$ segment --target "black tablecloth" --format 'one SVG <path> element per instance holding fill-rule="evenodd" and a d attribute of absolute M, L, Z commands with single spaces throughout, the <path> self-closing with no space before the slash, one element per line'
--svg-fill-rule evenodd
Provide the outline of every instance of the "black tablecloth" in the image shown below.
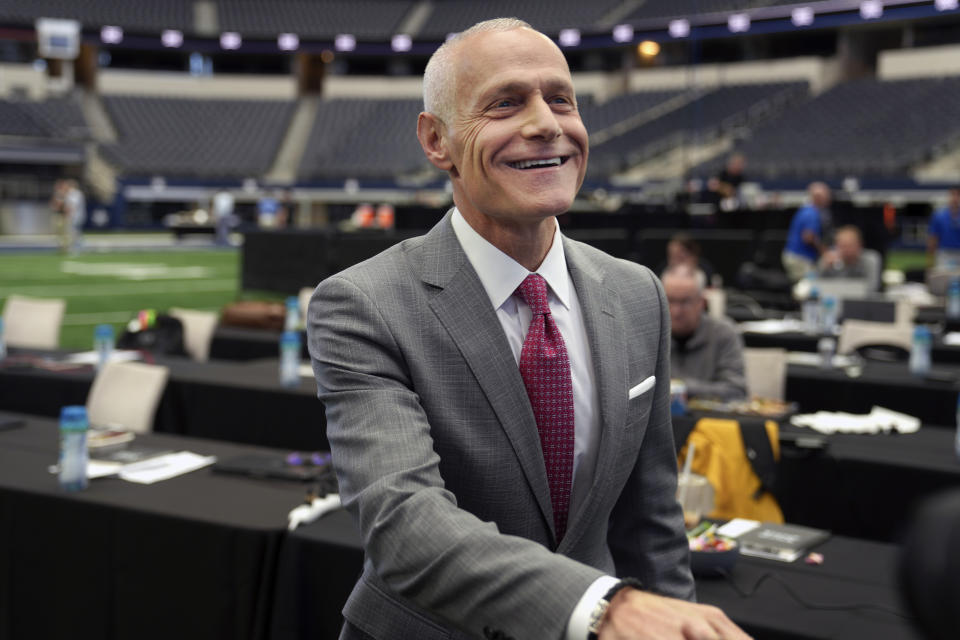
<path fill-rule="evenodd" d="M 285 388 L 279 384 L 278 359 L 243 362 L 213 362 L 201 363 L 181 358 L 163 358 L 156 361 L 170 368 L 170 376 L 158 408 L 154 424 L 154 431 L 293 449 L 319 450 L 328 449 L 323 406 L 316 397 L 316 385 L 312 377 L 303 377 L 296 388 Z M 84 404 L 94 377 L 93 369 L 88 367 L 65 371 L 57 371 L 36 367 L 10 366 L 10 360 L 0 364 L 0 409 L 56 417 L 61 407 L 70 404 Z"/>
<path fill-rule="evenodd" d="M 803 560 L 787 563 L 740 556 L 729 578 L 707 578 L 697 580 L 698 601 L 718 606 L 754 637 L 766 640 L 808 638 L 824 639 L 919 640 L 920 636 L 905 615 L 905 609 L 896 582 L 897 547 L 891 545 L 835 536 L 815 549 L 824 555 L 824 563 L 819 566 L 804 564 Z M 791 590 L 807 604 L 827 607 L 850 606 L 850 610 L 833 610 L 810 608 L 794 598 Z M 765 576 L 770 576 L 754 592 L 753 587 Z M 740 594 L 753 592 L 747 598 Z"/>
<path fill-rule="evenodd" d="M 0 639 L 96 638 L 102 640 L 192 638 L 233 640 L 266 638 L 271 618 L 277 556 L 289 511 L 303 500 L 306 491 L 300 483 L 257 480 L 218 474 L 207 468 L 151 485 L 139 485 L 112 478 L 94 479 L 85 492 L 63 493 L 47 468 L 57 457 L 56 421 L 29 417 L 26 427 L 0 433 Z M 139 443 L 223 457 L 264 449 L 167 435 L 138 435 Z"/>
<path fill-rule="evenodd" d="M 835 536 L 816 549 L 825 555 L 825 563 L 819 567 L 805 565 L 802 561 L 786 563 L 741 557 L 732 572 L 731 579 L 744 590 L 748 590 L 766 573 L 777 577 L 772 582 L 769 578 L 750 598 L 740 597 L 732 585 L 723 578 L 698 578 L 697 595 L 700 602 L 719 606 L 736 622 L 757 638 L 837 638 L 870 638 L 874 640 L 907 640 L 918 638 L 905 618 L 889 612 L 866 609 L 843 611 L 815 611 L 800 605 L 776 580 L 787 584 L 809 603 L 842 604 L 864 604 L 883 607 L 902 614 L 904 610 L 895 581 L 896 546 Z M 360 572 L 363 558 L 357 531 L 345 513 L 339 512 L 297 530 L 287 537 L 281 553 L 272 640 L 334 639 L 341 620 L 335 602 L 343 603 Z"/>
<path fill-rule="evenodd" d="M 876 405 L 915 416 L 927 425 L 956 425 L 956 412 L 958 399 L 960 368 L 953 365 L 936 365 L 930 377 L 918 378 L 910 375 L 907 363 L 889 363 L 867 362 L 860 377 L 850 377 L 841 369 L 822 369 L 817 367 L 792 364 L 788 365 L 785 396 L 787 400 L 795 402 L 802 413 L 823 410 L 833 410 L 867 414 Z"/>

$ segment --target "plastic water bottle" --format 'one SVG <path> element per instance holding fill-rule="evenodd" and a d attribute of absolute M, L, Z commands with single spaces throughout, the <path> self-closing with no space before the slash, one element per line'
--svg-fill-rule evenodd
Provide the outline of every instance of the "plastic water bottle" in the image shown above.
<path fill-rule="evenodd" d="M 802 321 L 809 331 L 816 331 L 820 326 L 819 292 L 816 288 L 813 288 L 802 305 Z"/>
<path fill-rule="evenodd" d="M 6 344 L 4 334 L 4 326 L 3 319 L 4 318 L 0 317 L 0 360 L 3 360 L 6 356 Z"/>
<path fill-rule="evenodd" d="M 280 381 L 283 387 L 294 387 L 299 385 L 300 381 L 299 371 L 300 359 L 300 337 L 298 332 L 294 331 L 284 331 L 280 341 Z"/>
<path fill-rule="evenodd" d="M 834 338 L 824 336 L 818 342 L 818 351 L 820 355 L 820 367 L 824 369 L 830 369 L 833 365 L 833 358 L 836 347 L 836 341 Z"/>
<path fill-rule="evenodd" d="M 837 323 L 837 299 L 833 296 L 824 296 L 822 300 L 821 309 L 821 330 L 825 333 L 832 334 Z"/>
<path fill-rule="evenodd" d="M 88 420 L 86 408 L 82 406 L 66 406 L 61 409 L 59 428 L 60 433 L 59 482 L 62 489 L 70 491 L 78 491 L 86 488 L 88 483 L 87 476 L 88 455 L 87 440 Z"/>
<path fill-rule="evenodd" d="M 951 281 L 948 289 L 946 303 L 946 317 L 951 320 L 956 320 L 960 319 L 960 279 L 954 277 Z"/>
<path fill-rule="evenodd" d="M 300 317 L 299 302 L 298 298 L 294 296 L 291 296 L 286 299 L 285 306 L 286 310 L 284 330 L 287 331 L 295 331 L 299 329 L 300 325 Z"/>
<path fill-rule="evenodd" d="M 114 348 L 114 330 L 111 324 L 100 324 L 95 327 L 94 334 L 94 349 L 97 354 L 97 371 L 100 371 L 110 359 Z"/>
<path fill-rule="evenodd" d="M 912 375 L 920 377 L 926 376 L 929 372 L 931 367 L 931 348 L 932 336 L 930 330 L 924 325 L 917 325 L 914 331 L 909 362 L 909 370 Z"/>

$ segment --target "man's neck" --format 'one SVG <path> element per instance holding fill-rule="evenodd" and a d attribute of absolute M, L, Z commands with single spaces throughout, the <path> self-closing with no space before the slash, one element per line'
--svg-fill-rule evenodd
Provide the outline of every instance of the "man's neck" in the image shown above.
<path fill-rule="evenodd" d="M 521 223 L 468 212 L 461 209 L 461 213 L 468 224 L 480 235 L 494 246 L 531 272 L 538 269 L 551 248 L 556 229 L 556 222 L 553 216 L 525 223 Z"/>

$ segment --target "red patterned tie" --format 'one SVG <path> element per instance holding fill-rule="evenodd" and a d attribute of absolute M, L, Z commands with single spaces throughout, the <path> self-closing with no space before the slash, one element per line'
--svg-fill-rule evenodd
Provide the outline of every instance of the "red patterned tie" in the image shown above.
<path fill-rule="evenodd" d="M 562 539 L 567 525 L 572 480 L 574 439 L 574 406 L 570 364 L 563 340 L 549 309 L 546 282 L 539 274 L 529 274 L 516 291 L 532 310 L 533 315 L 522 348 L 519 366 L 536 420 L 545 461 L 550 492 L 557 540 Z"/>

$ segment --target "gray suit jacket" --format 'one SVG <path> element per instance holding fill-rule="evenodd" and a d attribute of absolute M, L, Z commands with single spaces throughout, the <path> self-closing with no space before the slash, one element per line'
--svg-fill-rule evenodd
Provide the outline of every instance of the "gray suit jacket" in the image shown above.
<path fill-rule="evenodd" d="M 516 363 L 490 301 L 453 232 L 449 214 L 426 235 L 406 241 L 319 284 L 308 311 L 309 346 L 344 504 L 358 522 L 366 552 L 365 569 L 343 611 L 347 621 L 378 640 L 491 637 L 498 631 L 517 639 L 560 639 L 572 609 L 593 580 L 606 573 L 639 578 L 656 593 L 693 598 L 687 546 L 675 494 L 676 464 L 669 410 L 669 316 L 660 284 L 646 268 L 610 257 L 586 245 L 564 238 L 568 267 L 582 305 L 600 394 L 601 438 L 596 456 L 579 475 L 565 538 L 555 541 L 547 478 L 534 417 Z M 658 383 L 649 391 L 628 401 L 628 389 L 653 375 Z"/>

